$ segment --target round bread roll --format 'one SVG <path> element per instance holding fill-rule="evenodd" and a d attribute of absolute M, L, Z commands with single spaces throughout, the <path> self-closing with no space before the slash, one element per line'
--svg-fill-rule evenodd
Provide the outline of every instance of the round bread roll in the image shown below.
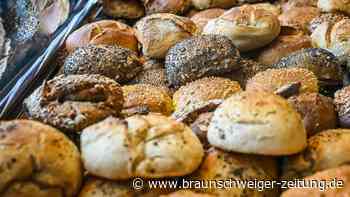
<path fill-rule="evenodd" d="M 281 58 L 285 57 L 296 51 L 307 48 L 312 48 L 311 40 L 310 36 L 301 34 L 298 34 L 294 35 L 281 35 L 278 37 L 269 45 L 260 52 L 257 58 L 257 61 L 263 64 L 267 65 L 271 65 L 277 63 L 281 60 Z"/>
<path fill-rule="evenodd" d="M 264 3 L 258 3 L 250 5 L 254 7 L 257 9 L 263 9 L 272 13 L 276 15 L 277 16 L 279 16 L 281 13 L 281 8 L 278 4 Z"/>
<path fill-rule="evenodd" d="M 151 112 L 158 113 L 168 116 L 172 113 L 173 107 L 172 103 L 172 99 L 167 92 L 160 88 L 151 85 L 143 84 L 138 84 L 134 85 L 123 86 L 122 88 L 124 96 L 124 104 L 122 112 L 123 116 L 126 117 L 137 114 L 147 114 Z"/>
<path fill-rule="evenodd" d="M 282 193 L 281 197 L 299 197 L 322 196 L 326 197 L 337 196 L 348 196 L 350 192 L 350 185 L 349 187 L 350 179 L 350 165 L 345 165 L 340 167 L 330 169 L 318 172 L 312 175 L 305 178 L 306 182 L 310 182 L 318 181 L 324 184 L 321 188 L 316 187 L 310 188 L 292 188 Z M 337 180 L 336 184 L 332 187 L 325 187 L 334 181 L 335 178 Z M 327 183 L 323 182 L 327 180 Z M 338 185 L 339 183 L 340 181 L 340 185 Z"/>
<path fill-rule="evenodd" d="M 274 158 L 261 156 L 240 154 L 236 153 L 228 153 L 218 149 L 212 148 L 208 150 L 208 151 L 200 168 L 190 178 L 196 181 L 200 180 L 209 181 L 217 180 L 215 181 L 236 180 L 240 181 L 247 180 L 255 180 L 259 181 L 268 180 L 275 180 L 277 177 L 277 164 Z M 224 197 L 229 196 L 253 196 L 257 197 L 272 196 L 277 196 L 277 192 L 275 189 L 259 188 L 254 189 L 246 187 L 240 187 L 233 184 L 231 188 L 217 188 L 213 187 L 197 188 L 202 192 Z"/>
<path fill-rule="evenodd" d="M 105 14 L 115 18 L 138 19 L 137 18 L 143 17 L 145 13 L 144 8 L 142 4 L 139 0 L 103 0 L 103 11 Z"/>
<path fill-rule="evenodd" d="M 331 86 L 337 86 L 342 84 L 343 79 L 343 75 L 341 66 L 337 58 L 333 54 L 326 50 L 319 48 L 310 48 L 308 49 L 304 49 L 293 53 L 288 56 L 283 58 L 277 63 L 272 67 L 279 68 L 290 68 L 294 67 L 301 68 L 305 68 L 313 72 L 318 79 L 320 87 Z"/>
<path fill-rule="evenodd" d="M 349 142 L 350 138 L 350 130 L 344 129 L 337 129 L 333 130 L 327 130 L 319 133 L 315 135 L 308 139 L 307 147 L 304 151 L 299 153 L 295 155 L 289 156 L 284 159 L 282 167 L 282 179 L 287 180 L 292 180 L 310 175 L 316 172 L 349 163 L 350 159 L 350 146 Z"/>
<path fill-rule="evenodd" d="M 200 193 L 189 190 L 179 190 L 179 191 L 171 193 L 172 194 L 164 195 L 159 196 L 161 197 L 215 197 L 215 195 L 208 194 L 204 193 Z"/>
<path fill-rule="evenodd" d="M 318 2 L 317 6 L 324 12 L 335 12 L 339 11 L 344 12 L 350 15 L 350 4 L 349 0 L 318 0 Z"/>
<path fill-rule="evenodd" d="M 244 52 L 259 48 L 264 46 L 268 44 L 272 41 L 279 35 L 280 31 L 280 25 L 277 16 L 269 11 L 252 6 L 248 5 L 245 5 L 240 7 L 235 7 L 227 11 L 222 15 L 215 19 L 210 20 L 204 28 L 203 30 L 203 34 L 214 34 L 228 36 L 234 44 L 239 50 Z"/>
<path fill-rule="evenodd" d="M 138 51 L 138 42 L 136 38 L 135 33 L 133 29 L 127 25 L 117 21 L 111 20 L 102 20 L 100 21 L 94 22 L 83 26 L 77 30 L 72 33 L 67 39 L 65 45 L 67 50 L 70 52 L 74 51 L 77 48 L 86 46 L 89 44 L 93 44 L 97 45 L 102 44 L 114 45 L 118 45 L 122 47 L 127 48 L 136 52 Z"/>
<path fill-rule="evenodd" d="M 123 180 L 135 177 L 148 178 L 157 178 L 188 175 L 193 172 L 201 163 L 204 152 L 201 144 L 199 140 L 186 125 L 164 116 L 153 114 L 145 116 L 136 115 L 128 118 L 122 121 L 111 117 L 100 122 L 83 130 L 81 137 L 81 147 L 83 162 L 86 170 L 93 175 L 114 180 Z"/>
<path fill-rule="evenodd" d="M 237 82 L 227 79 L 218 77 L 208 77 L 199 79 L 183 86 L 173 94 L 173 100 L 175 107 L 175 111 L 181 111 L 185 109 L 189 105 L 196 103 L 204 102 L 216 99 L 225 99 L 238 92 L 242 90 L 240 86 Z"/>
<path fill-rule="evenodd" d="M 191 20 L 197 25 L 198 31 L 198 32 L 202 32 L 203 30 L 203 29 L 208 22 L 209 20 L 217 18 L 222 15 L 225 11 L 224 9 L 216 8 L 211 8 L 213 9 L 209 9 L 201 11 L 197 13 L 192 16 L 191 15 Z"/>
<path fill-rule="evenodd" d="M 76 195 L 80 187 L 82 179 L 82 168 L 79 151 L 75 145 L 63 134 L 57 130 L 51 127 L 38 122 L 26 120 L 0 121 L 0 145 L 1 149 L 0 154 L 0 192 L 2 197 L 49 197 L 53 196 L 62 197 L 72 197 Z"/>
<path fill-rule="evenodd" d="M 155 14 L 147 16 L 138 21 L 135 26 L 136 30 L 136 35 L 138 40 L 142 45 L 142 49 L 143 55 L 147 57 L 159 59 L 163 59 L 170 48 L 177 43 L 183 40 L 192 36 L 196 33 L 197 29 L 196 25 L 188 18 L 166 13 L 162 13 L 160 14 Z"/>
<path fill-rule="evenodd" d="M 335 23 L 329 23 L 325 22 L 319 25 L 314 31 L 311 36 L 313 45 L 316 47 L 318 47 L 326 49 L 333 53 L 336 56 L 343 62 L 346 62 L 348 57 L 350 56 L 350 19 L 348 18 L 339 21 Z"/>
<path fill-rule="evenodd" d="M 350 109 L 349 111 L 350 103 L 350 86 L 347 86 L 340 90 L 339 90 L 335 93 L 334 100 L 339 119 L 339 122 L 341 127 L 350 128 Z"/>
<path fill-rule="evenodd" d="M 303 119 L 304 125 L 306 129 L 308 136 L 311 136 L 317 133 L 325 130 L 330 129 L 336 128 L 337 124 L 337 115 L 335 111 L 335 107 L 331 98 L 315 93 L 305 93 L 298 96 L 289 97 L 288 102 L 299 112 Z"/>
<path fill-rule="evenodd" d="M 111 115 L 118 115 L 123 106 L 123 95 L 121 86 L 113 80 L 99 75 L 75 75 L 65 76 L 61 75 L 45 83 L 33 92 L 24 102 L 25 107 L 29 117 L 46 123 L 63 130 L 63 131 L 78 132 L 84 128 L 101 120 Z"/>
<path fill-rule="evenodd" d="M 306 132 L 301 117 L 286 100 L 276 95 L 270 93 L 259 91 L 247 91 L 235 94 L 223 102 L 216 110 L 209 126 L 207 135 L 210 145 L 229 151 L 233 151 L 243 153 L 247 153 L 267 155 L 288 155 L 297 153 L 303 150 L 306 145 Z"/>
<path fill-rule="evenodd" d="M 319 0 L 280 0 L 280 2 L 282 5 L 283 12 L 284 11 L 286 11 L 290 9 L 294 9 L 296 7 L 317 7 L 317 1 Z"/>
<path fill-rule="evenodd" d="M 214 112 L 207 112 L 199 115 L 198 117 L 190 126 L 192 130 L 197 136 L 201 142 L 204 148 L 204 149 L 208 149 L 210 146 L 210 145 L 207 139 L 207 134 L 209 125 L 214 114 L 212 113 Z"/>
<path fill-rule="evenodd" d="M 310 23 L 309 28 L 309 30 L 312 34 L 319 26 L 323 26 L 325 27 L 328 25 L 333 25 L 338 22 L 344 19 L 348 19 L 349 17 L 341 13 L 337 13 L 339 12 L 335 13 L 324 13 L 317 17 L 313 19 Z M 328 24 L 323 24 L 326 23 Z"/>
<path fill-rule="evenodd" d="M 297 30 L 300 30 L 304 32 L 308 32 L 308 27 L 310 23 L 312 20 L 320 15 L 320 12 L 318 8 L 312 7 L 294 7 L 291 9 L 289 9 L 283 12 L 278 18 L 282 27 L 289 27 L 293 28 Z"/>
<path fill-rule="evenodd" d="M 144 2 L 144 6 L 146 9 L 147 16 L 148 15 L 158 13 L 166 13 L 177 14 L 181 15 L 182 14 L 188 10 L 191 4 L 191 0 L 141 0 Z"/>
<path fill-rule="evenodd" d="M 68 75 L 75 74 L 98 74 L 103 75 L 112 79 L 120 83 L 126 82 L 132 79 L 136 74 L 142 70 L 142 67 L 136 53 L 128 49 L 122 48 L 118 46 L 114 45 L 89 45 L 84 47 L 78 48 L 66 58 L 64 65 L 64 74 Z"/>
<path fill-rule="evenodd" d="M 170 49 L 166 57 L 165 65 L 168 83 L 173 87 L 177 88 L 189 82 L 208 76 L 220 76 L 238 69 L 240 66 L 239 62 L 240 58 L 239 52 L 232 42 L 226 36 L 212 35 L 205 35 L 203 36 L 198 36 L 190 38 L 179 43 Z"/>
<path fill-rule="evenodd" d="M 306 69 L 298 68 L 291 68 L 287 69 L 269 69 L 265 71 L 261 72 L 257 74 L 248 81 L 246 86 L 246 90 L 250 90 L 254 91 L 259 90 L 267 91 L 273 93 L 286 97 L 301 93 L 309 93 L 318 92 L 318 82 L 316 76 L 310 71 Z"/>

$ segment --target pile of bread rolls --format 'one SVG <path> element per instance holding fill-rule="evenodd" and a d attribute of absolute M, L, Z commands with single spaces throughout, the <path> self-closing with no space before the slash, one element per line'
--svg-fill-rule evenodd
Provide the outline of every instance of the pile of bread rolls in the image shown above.
<path fill-rule="evenodd" d="M 286 0 L 274 1 L 252 0 L 131 0 L 103 0 L 104 19 L 84 24 L 69 36 L 63 47 L 63 60 L 52 60 L 62 68 L 57 76 L 46 81 L 24 100 L 25 119 L 0 122 L 0 196 L 11 197 L 77 196 L 82 197 L 186 196 L 206 197 L 211 196 L 227 197 L 244 196 L 348 196 L 350 191 L 350 88 L 347 75 L 350 64 L 350 0 Z M 266 188 L 262 191 L 258 188 L 184 188 L 150 189 L 147 185 L 139 191 L 132 187 L 132 181 L 135 177 L 145 180 L 214 180 L 331 180 L 335 178 L 343 181 L 343 188 L 328 188 L 324 191 L 314 188 Z"/>

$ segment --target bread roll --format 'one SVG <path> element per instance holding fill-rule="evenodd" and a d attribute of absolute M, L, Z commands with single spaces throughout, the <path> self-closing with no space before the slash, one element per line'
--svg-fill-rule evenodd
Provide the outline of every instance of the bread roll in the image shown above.
<path fill-rule="evenodd" d="M 305 178 L 306 181 L 311 182 L 319 181 L 324 185 L 320 188 L 315 187 L 311 188 L 292 188 L 282 193 L 281 197 L 293 197 L 297 196 L 299 197 L 322 196 L 328 197 L 335 196 L 347 196 L 350 192 L 349 182 L 350 180 L 350 165 L 346 165 L 339 167 L 330 169 L 318 172 L 312 175 Z M 325 187 L 332 182 L 335 178 L 337 180 L 336 184 L 332 187 Z M 341 186 L 337 182 L 341 182 Z M 327 180 L 327 183 L 323 182 Z M 326 191 L 320 191 L 324 189 Z"/>
<path fill-rule="evenodd" d="M 308 139 L 307 147 L 304 151 L 299 153 L 295 155 L 289 156 L 285 158 L 282 167 L 282 179 L 287 180 L 293 180 L 296 178 L 301 178 L 312 174 L 319 171 L 332 168 L 337 167 L 341 165 L 349 163 L 350 159 L 350 146 L 349 142 L 350 138 L 350 130 L 344 129 L 336 129 L 334 130 L 327 130 L 319 133 L 315 135 Z"/>
<path fill-rule="evenodd" d="M 175 92 L 173 96 L 173 99 L 175 107 L 175 111 L 180 111 L 185 110 L 185 108 L 194 103 L 204 102 L 216 99 L 225 99 L 238 92 L 242 90 L 240 86 L 237 82 L 227 79 L 218 77 L 206 77 L 208 78 L 203 78 L 187 84 Z"/>
<path fill-rule="evenodd" d="M 278 18 L 282 27 L 289 27 L 306 32 L 308 32 L 308 27 L 310 23 L 312 20 L 320 15 L 320 12 L 318 8 L 312 7 L 294 7 L 294 8 L 287 10 L 281 14 Z"/>
<path fill-rule="evenodd" d="M 14 120 L 12 121 L 2 121 L 0 124 L 0 145 L 1 149 L 0 154 L 0 192 L 2 197 L 49 197 L 53 196 L 62 197 L 74 197 L 77 193 L 80 187 L 82 179 L 82 168 L 79 151 L 75 145 L 63 134 L 57 130 L 51 127 L 38 122 L 26 120 Z"/>
<path fill-rule="evenodd" d="M 262 0 L 192 0 L 192 5 L 196 8 L 201 10 L 211 8 L 230 8 L 237 5 L 240 5 L 248 3 L 254 3 L 264 1 Z"/>
<path fill-rule="evenodd" d="M 293 53 L 288 56 L 283 58 L 277 63 L 272 67 L 279 68 L 290 68 L 294 67 L 301 68 L 305 68 L 311 71 L 315 74 L 319 81 L 319 85 L 322 87 L 331 86 L 337 86 L 342 84 L 343 75 L 341 66 L 337 58 L 333 54 L 326 50 L 318 48 L 311 48 L 307 49 L 304 49 Z"/>
<path fill-rule="evenodd" d="M 331 98 L 315 93 L 305 93 L 298 96 L 289 97 L 288 102 L 301 114 L 308 136 L 311 136 L 317 133 L 325 130 L 330 129 L 336 128 L 337 124 L 337 116 L 335 111 L 335 107 Z"/>
<path fill-rule="evenodd" d="M 317 7 L 317 1 L 319 0 L 280 0 L 280 3 L 281 1 L 283 11 L 286 11 L 290 9 L 294 9 L 296 7 Z"/>
<path fill-rule="evenodd" d="M 281 14 L 281 8 L 278 4 L 264 3 L 258 3 L 250 5 L 254 7 L 257 9 L 263 9 L 272 13 L 277 16 Z"/>
<path fill-rule="evenodd" d="M 286 92 L 287 91 L 292 91 L 288 96 L 297 94 L 302 93 L 318 93 L 318 82 L 316 76 L 310 71 L 306 69 L 296 68 L 290 68 L 288 69 L 269 69 L 265 71 L 261 72 L 257 74 L 248 81 L 246 86 L 246 90 L 253 90 L 251 91 L 262 90 L 281 95 L 285 95 L 285 93 L 281 92 L 284 88 Z M 299 89 L 298 87 L 295 91 L 288 88 L 288 86 L 292 86 L 297 83 L 301 84 Z"/>
<path fill-rule="evenodd" d="M 197 13 L 192 16 L 191 15 L 191 20 L 196 24 L 199 32 L 202 32 L 203 30 L 203 29 L 208 22 L 209 20 L 217 18 L 222 15 L 225 11 L 224 9 L 216 8 L 211 8 L 213 9 L 209 9 L 201 11 Z"/>
<path fill-rule="evenodd" d="M 135 26 L 136 30 L 136 35 L 138 40 L 142 45 L 142 49 L 143 55 L 147 57 L 159 59 L 163 59 L 170 48 L 177 43 L 181 41 L 194 35 L 197 30 L 196 26 L 189 18 L 177 16 L 172 14 L 163 13 L 161 14 L 155 14 L 147 16 L 138 21 Z"/>
<path fill-rule="evenodd" d="M 227 11 L 222 15 L 218 18 L 210 20 L 204 28 L 203 30 L 203 34 L 215 34 L 227 36 L 235 45 L 241 51 L 248 51 L 262 47 L 268 44 L 279 35 L 280 31 L 280 25 L 276 15 L 264 9 L 257 8 L 253 6 L 247 5 L 239 7 L 235 7 Z"/>
<path fill-rule="evenodd" d="M 162 89 L 151 85 L 143 84 L 137 84 L 135 85 L 131 85 L 123 86 L 124 104 L 122 112 L 123 116 L 125 117 L 137 114 L 147 114 L 151 112 L 158 113 L 168 116 L 171 114 L 173 109 L 172 100 L 168 93 Z"/>
<path fill-rule="evenodd" d="M 104 13 L 112 17 L 117 18 L 136 19 L 142 17 L 145 13 L 144 8 L 139 0 L 103 0 L 103 9 Z"/>
<path fill-rule="evenodd" d="M 65 131 L 74 132 L 78 132 L 84 128 L 101 120 L 111 115 L 118 115 L 122 108 L 123 104 L 123 94 L 120 85 L 111 79 L 98 75 L 72 75 L 66 76 L 60 75 L 51 80 L 46 82 L 34 91 L 24 102 L 25 108 L 30 118 L 36 119 Z"/>
<path fill-rule="evenodd" d="M 334 100 L 335 105 L 338 113 L 339 121 L 341 127 L 350 128 L 350 115 L 349 111 L 350 103 L 350 86 L 347 86 L 339 90 L 335 93 Z"/>
<path fill-rule="evenodd" d="M 136 74 L 142 70 L 142 67 L 139 59 L 136 53 L 128 49 L 124 48 L 114 45 L 89 45 L 84 47 L 78 48 L 66 58 L 64 65 L 64 74 L 68 75 L 75 74 L 98 74 L 103 75 L 112 79 L 120 83 L 124 83 L 132 79 Z"/>
<path fill-rule="evenodd" d="M 191 4 L 191 0 L 141 0 L 144 2 L 144 6 L 146 9 L 147 16 L 148 15 L 158 13 L 165 13 L 178 14 L 180 15 L 186 12 L 189 8 Z"/>
<path fill-rule="evenodd" d="M 204 148 L 205 149 L 209 149 L 207 148 L 211 147 L 207 139 L 207 134 L 209 125 L 213 116 L 213 112 L 207 112 L 199 115 L 195 121 L 191 124 L 191 128 L 192 130 L 197 136 L 201 142 Z"/>
<path fill-rule="evenodd" d="M 275 180 L 277 177 L 277 164 L 273 157 L 268 157 L 225 152 L 219 149 L 211 148 L 206 155 L 202 164 L 198 170 L 190 178 L 194 180 L 212 181 L 214 180 L 218 181 L 235 180 L 241 181 L 246 180 L 255 180 L 259 181 L 266 180 Z M 221 197 L 232 196 L 254 196 L 259 197 L 270 196 L 272 197 L 277 195 L 276 189 L 262 189 L 262 191 L 258 191 L 258 188 L 255 189 L 244 187 L 235 186 L 233 183 L 231 188 L 217 188 L 213 187 L 197 188 L 199 191 Z"/>
<path fill-rule="evenodd" d="M 74 51 L 77 48 L 86 46 L 89 44 L 93 44 L 97 45 L 102 44 L 114 45 L 118 45 L 122 47 L 127 48 L 136 52 L 138 51 L 138 42 L 135 35 L 134 29 L 125 24 L 117 21 L 111 20 L 103 20 L 84 25 L 77 30 L 72 33 L 67 39 L 65 45 L 66 45 L 66 49 L 70 52 Z"/>
<path fill-rule="evenodd" d="M 232 42 L 226 36 L 212 35 L 203 35 L 190 38 L 179 43 L 170 49 L 166 57 L 165 65 L 168 83 L 173 87 L 177 88 L 187 83 L 204 77 L 213 76 L 221 76 L 233 71 L 239 69 L 240 65 L 239 60 L 240 60 L 240 56 L 239 52 Z"/>
<path fill-rule="evenodd" d="M 83 130 L 81 137 L 81 147 L 83 162 L 86 170 L 93 175 L 114 180 L 126 180 L 134 177 L 149 178 L 157 178 L 188 175 L 193 172 L 200 164 L 203 156 L 203 149 L 197 137 L 192 132 L 190 128 L 181 123 L 161 115 L 149 114 L 151 115 L 143 116 L 138 115 L 130 117 L 122 121 L 111 117 L 103 121 Z"/>
<path fill-rule="evenodd" d="M 243 153 L 269 155 L 288 155 L 297 153 L 303 150 L 306 145 L 306 132 L 301 117 L 286 100 L 276 95 L 270 93 L 259 91 L 247 91 L 235 94 L 223 102 L 216 110 L 209 126 L 208 133 L 208 140 L 211 145 L 227 151 L 233 151 Z"/>
<path fill-rule="evenodd" d="M 271 65 L 279 62 L 282 58 L 287 56 L 294 52 L 307 48 L 312 48 L 311 40 L 310 36 L 301 34 L 299 33 L 300 34 L 292 35 L 281 35 L 278 37 L 269 45 L 260 52 L 257 58 L 257 61 L 266 65 Z"/>
<path fill-rule="evenodd" d="M 324 23 L 326 23 L 329 25 L 333 25 L 338 22 L 344 19 L 350 18 L 349 17 L 341 13 L 337 13 L 339 12 L 335 13 L 324 13 L 317 17 L 313 19 L 310 23 L 309 27 L 309 31 L 312 33 L 321 25 Z"/>
<path fill-rule="evenodd" d="M 322 11 L 327 12 L 335 12 L 339 11 L 344 12 L 350 15 L 350 2 L 347 0 L 318 0 L 318 4 L 317 5 Z"/>

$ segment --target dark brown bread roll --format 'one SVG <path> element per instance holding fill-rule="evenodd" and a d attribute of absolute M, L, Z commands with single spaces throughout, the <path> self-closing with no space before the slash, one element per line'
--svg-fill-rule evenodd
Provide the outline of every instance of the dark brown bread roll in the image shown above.
<path fill-rule="evenodd" d="M 89 45 L 84 47 L 78 48 L 66 58 L 64 65 L 64 74 L 68 75 L 75 74 L 98 74 L 103 75 L 112 79 L 120 83 L 124 83 L 132 79 L 136 74 L 142 70 L 142 65 L 141 67 L 140 61 L 136 53 L 128 49 L 122 48 L 118 46 L 114 45 Z"/>
<path fill-rule="evenodd" d="M 122 108 L 123 104 L 123 94 L 120 85 L 113 80 L 99 75 L 73 75 L 65 76 L 61 75 L 51 80 L 46 82 L 32 93 L 24 102 L 26 110 L 30 118 L 36 119 L 60 129 L 71 132 L 79 132 L 84 128 L 101 120 L 111 115 L 118 115 Z"/>

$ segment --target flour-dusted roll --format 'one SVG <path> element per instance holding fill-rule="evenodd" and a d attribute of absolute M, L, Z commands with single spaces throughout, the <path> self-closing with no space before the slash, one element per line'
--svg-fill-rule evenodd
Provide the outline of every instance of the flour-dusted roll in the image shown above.
<path fill-rule="evenodd" d="M 26 197 L 73 197 L 77 195 L 81 184 L 83 172 L 78 148 L 63 134 L 59 131 L 51 127 L 38 122 L 26 120 L 14 120 L 12 121 L 4 121 L 0 122 L 0 145 L 1 149 L 0 154 L 0 192 L 2 197 L 17 197 L 21 196 Z"/>
<path fill-rule="evenodd" d="M 172 112 L 173 108 L 172 99 L 164 89 L 150 85 L 144 84 L 136 84 L 134 85 L 127 85 L 122 87 L 124 98 L 124 103 L 122 113 L 125 117 L 137 114 L 147 114 L 152 112 L 155 113 L 160 113 L 168 117 Z"/>
<path fill-rule="evenodd" d="M 293 180 L 296 178 L 301 178 L 312 174 L 319 171 L 332 168 L 337 167 L 344 164 L 348 164 L 350 160 L 350 146 L 349 142 L 350 138 L 350 130 L 344 129 L 336 129 L 332 130 L 327 130 L 319 133 L 315 135 L 308 139 L 307 146 L 305 150 L 295 155 L 289 156 L 284 159 L 282 166 L 282 179 L 287 180 Z"/>
<path fill-rule="evenodd" d="M 119 83 L 124 83 L 131 80 L 134 77 L 142 70 L 142 67 L 139 58 L 135 52 L 125 48 L 120 47 L 116 45 L 93 45 L 91 44 L 86 46 L 78 48 L 66 58 L 64 65 L 64 74 L 68 75 L 77 74 L 97 74 L 105 76 L 115 80 Z"/>
<path fill-rule="evenodd" d="M 101 120 L 109 116 L 113 115 L 117 116 L 123 108 L 123 95 L 121 86 L 113 80 L 99 75 L 70 75 L 68 76 L 60 75 L 46 82 L 38 88 L 26 99 L 24 103 L 27 115 L 31 118 L 47 123 L 64 131 L 73 132 L 79 132 L 84 128 Z"/>
<path fill-rule="evenodd" d="M 197 25 L 199 33 L 200 32 L 202 32 L 204 27 L 205 27 L 209 20 L 217 18 L 222 15 L 225 11 L 224 9 L 216 8 L 212 8 L 210 9 L 204 10 L 197 13 L 192 16 L 191 15 L 191 20 Z"/>
<path fill-rule="evenodd" d="M 250 90 L 255 91 L 259 90 L 266 91 L 280 95 L 286 97 L 292 96 L 301 93 L 317 93 L 319 89 L 318 86 L 318 81 L 315 75 L 310 71 L 306 69 L 298 68 L 291 68 L 287 69 L 269 69 L 265 71 L 261 72 L 257 74 L 248 81 L 246 86 L 246 90 Z"/>
<path fill-rule="evenodd" d="M 204 77 L 213 76 L 222 76 L 226 74 L 239 69 L 241 65 L 240 60 L 241 58 L 239 52 L 235 46 L 227 37 L 218 35 L 203 35 L 190 38 L 179 43 L 170 49 L 166 57 L 165 64 L 167 79 L 170 86 L 177 88 L 187 83 Z"/>
<path fill-rule="evenodd" d="M 151 178 L 160 178 L 186 175 L 192 173 L 200 164 L 204 155 L 203 148 L 199 140 L 191 130 L 191 129 L 183 124 L 172 119 L 164 116 L 153 114 L 145 116 L 136 115 L 123 120 L 116 119 L 111 117 L 83 130 L 81 137 L 81 145 L 82 157 L 85 168 L 91 175 L 114 180 L 123 180 L 130 179 L 134 177 Z"/>
<path fill-rule="evenodd" d="M 208 150 L 199 169 L 187 179 L 198 181 L 202 181 L 207 184 L 210 181 L 217 181 L 236 180 L 240 181 L 247 180 L 255 180 L 259 181 L 270 180 L 276 180 L 277 176 L 277 162 L 273 157 L 269 157 L 253 155 L 226 152 L 216 148 L 212 148 Z M 271 196 L 277 196 L 277 192 L 276 188 L 255 188 L 241 187 L 232 183 L 230 188 L 228 183 L 226 188 L 212 187 L 194 188 L 197 190 L 205 193 L 223 197 L 230 196 L 253 196 L 258 197 Z"/>
<path fill-rule="evenodd" d="M 235 45 L 240 51 L 248 51 L 262 47 L 268 44 L 272 41 L 279 35 L 280 31 L 280 24 L 276 15 L 271 12 L 264 9 L 249 5 L 245 5 L 240 7 L 235 7 L 227 11 L 222 15 L 215 19 L 210 20 L 204 28 L 203 30 L 203 34 L 214 34 L 228 36 Z"/>
<path fill-rule="evenodd" d="M 103 0 L 103 12 L 108 15 L 115 18 L 116 18 L 137 19 L 145 15 L 144 7 L 143 7 L 142 3 L 138 0 Z"/>
<path fill-rule="evenodd" d="M 270 93 L 259 91 L 248 91 L 235 94 L 223 102 L 216 110 L 209 126 L 207 137 L 211 145 L 227 151 L 267 155 L 288 155 L 297 153 L 303 150 L 306 145 L 306 132 L 301 117 L 286 100 L 279 96 Z"/>
<path fill-rule="evenodd" d="M 153 14 L 145 17 L 138 21 L 135 26 L 136 30 L 136 35 L 138 40 L 142 45 L 142 49 L 143 55 L 150 58 L 154 58 L 163 59 L 170 48 L 179 42 L 194 35 L 197 31 L 196 25 L 188 18 L 166 13 L 162 13 L 160 14 Z"/>
<path fill-rule="evenodd" d="M 142 0 L 144 4 L 144 6 L 146 10 L 146 14 L 148 15 L 156 13 L 165 13 L 178 14 L 180 15 L 184 13 L 188 10 L 191 5 L 191 0 Z"/>
<path fill-rule="evenodd" d="M 318 0 L 318 4 L 317 4 L 320 9 L 325 12 L 335 12 L 339 11 L 347 13 L 349 16 L 350 14 L 350 2 L 347 0 Z"/>
<path fill-rule="evenodd" d="M 318 181 L 321 187 L 297 188 L 292 188 L 282 193 L 281 197 L 299 197 L 322 196 L 347 196 L 350 192 L 350 165 L 344 165 L 339 167 L 333 168 L 326 170 L 320 171 L 316 173 L 305 178 L 306 182 L 313 182 Z M 331 183 L 335 186 L 327 187 L 327 184 L 330 184 Z"/>
<path fill-rule="evenodd" d="M 87 24 L 81 27 L 72 33 L 67 39 L 65 43 L 66 49 L 70 52 L 79 47 L 87 46 L 89 44 L 99 45 L 100 44 L 119 45 L 119 46 L 127 48 L 136 52 L 138 51 L 138 42 L 135 35 L 134 29 L 127 25 L 123 23 L 117 21 L 111 20 L 103 20 Z"/>

